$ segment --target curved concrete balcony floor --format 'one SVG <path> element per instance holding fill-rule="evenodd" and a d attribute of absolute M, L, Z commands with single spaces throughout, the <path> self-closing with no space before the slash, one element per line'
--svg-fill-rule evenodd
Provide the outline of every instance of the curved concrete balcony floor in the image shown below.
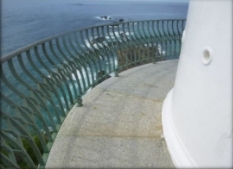
<path fill-rule="evenodd" d="M 78 107 L 74 106 L 63 123 L 56 138 L 47 161 L 46 168 L 80 168 L 85 167 L 89 168 L 93 167 L 102 168 L 122 168 L 129 167 L 133 168 L 137 167 L 144 168 L 148 167 L 155 168 L 173 168 L 174 166 L 168 152 L 166 144 L 162 134 L 163 132 L 161 120 L 161 112 L 163 101 L 172 86 L 173 88 L 178 60 L 167 61 L 158 62 L 155 64 L 148 64 L 136 67 L 120 73 L 118 77 L 113 77 L 103 82 L 94 88 L 83 97 L 83 107 Z"/>

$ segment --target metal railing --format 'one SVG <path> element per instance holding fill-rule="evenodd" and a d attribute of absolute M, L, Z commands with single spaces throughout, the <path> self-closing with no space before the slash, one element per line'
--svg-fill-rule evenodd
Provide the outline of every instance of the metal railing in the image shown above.
<path fill-rule="evenodd" d="M 69 110 L 75 105 L 82 106 L 82 97 L 88 90 L 109 77 L 113 73 L 117 76 L 119 72 L 137 65 L 153 62 L 166 59 L 178 58 L 180 51 L 182 34 L 185 24 L 185 20 L 151 20 L 149 21 L 140 21 L 122 22 L 85 28 L 70 32 L 57 36 L 45 39 L 27 46 L 1 58 L 1 146 L 1 150 L 0 154 L 1 158 L 0 167 L 4 168 L 8 167 L 12 168 L 31 168 L 44 167 L 50 150 L 57 133 Z"/>

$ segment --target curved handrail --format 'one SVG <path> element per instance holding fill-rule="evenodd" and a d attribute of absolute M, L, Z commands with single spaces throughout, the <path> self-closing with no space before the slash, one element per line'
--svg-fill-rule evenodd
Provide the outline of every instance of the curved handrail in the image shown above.
<path fill-rule="evenodd" d="M 1 114 L 2 123 L 1 126 L 1 159 L 5 159 L 0 162 L 0 167 L 13 167 L 26 166 L 30 168 L 41 167 L 45 166 L 47 157 L 53 142 L 62 123 L 70 109 L 75 105 L 82 106 L 82 101 L 81 96 L 85 94 L 87 90 L 93 87 L 109 77 L 109 74 L 113 73 L 117 76 L 119 72 L 137 65 L 153 62 L 163 59 L 169 59 L 179 56 L 181 44 L 181 37 L 185 22 L 185 19 L 173 20 L 161 20 L 129 21 L 83 28 L 44 39 L 17 50 L 5 56 L 0 59 L 1 65 Z"/>
<path fill-rule="evenodd" d="M 17 55 L 28 50 L 45 42 L 59 37 L 64 36 L 68 34 L 84 30 L 90 29 L 101 26 L 108 26 L 115 25 L 113 24 L 100 24 L 102 25 L 94 26 L 84 27 L 82 28 L 70 31 L 60 34 L 46 38 L 43 39 L 30 44 L 26 46 L 20 48 L 10 53 L 5 55 L 0 58 L 0 62 L 1 64 L 10 59 L 16 55 Z M 156 22 L 163 21 L 176 21 L 178 20 L 183 22 L 181 23 L 185 23 L 186 19 L 161 19 L 159 20 L 147 20 L 131 21 L 122 22 L 125 24 L 132 23 L 145 22 L 158 21 Z M 117 24 L 121 24 L 123 23 L 119 22 L 115 24 Z M 184 25 L 182 25 L 183 28 L 181 29 L 184 29 Z M 182 32 L 179 32 L 179 34 L 182 34 Z"/>

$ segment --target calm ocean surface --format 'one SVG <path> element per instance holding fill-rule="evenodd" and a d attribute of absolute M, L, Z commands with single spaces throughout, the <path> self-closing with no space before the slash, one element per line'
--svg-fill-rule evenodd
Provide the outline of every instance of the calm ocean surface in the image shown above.
<path fill-rule="evenodd" d="M 27 45 L 36 41 L 72 30 L 78 29 L 84 27 L 107 23 L 111 23 L 122 18 L 126 21 L 135 20 L 171 19 L 182 19 L 186 18 L 188 7 L 188 2 L 176 1 L 178 2 L 166 2 L 165 0 L 161 2 L 155 1 L 139 1 L 127 0 L 123 1 L 105 0 L 51 0 L 2 0 L 2 23 L 1 27 L 2 31 L 1 52 L 1 57 L 19 48 Z M 110 16 L 112 20 L 103 20 L 97 17 L 105 15 Z"/>

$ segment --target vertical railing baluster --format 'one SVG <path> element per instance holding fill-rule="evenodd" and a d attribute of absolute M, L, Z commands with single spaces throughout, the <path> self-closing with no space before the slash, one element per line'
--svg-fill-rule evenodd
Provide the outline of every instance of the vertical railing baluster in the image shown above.
<path fill-rule="evenodd" d="M 21 153 L 24 155 L 22 156 L 24 160 L 30 169 L 31 168 L 35 168 L 35 165 L 29 155 L 22 147 L 21 145 L 20 147 L 20 144 L 14 140 L 13 139 L 13 138 L 9 136 L 9 135 L 2 131 L 0 131 L 1 137 L 2 138 L 5 140 L 7 140 L 11 146 L 13 148 L 17 150 L 21 150 Z M 16 167 L 19 168 L 19 166 Z"/>
<path fill-rule="evenodd" d="M 111 47 L 109 48 L 113 50 L 117 52 L 116 53 L 118 52 L 118 48 L 116 47 L 115 42 L 110 33 L 110 29 L 109 31 L 110 26 L 106 26 L 107 32 L 107 34 L 110 39 L 110 45 Z M 112 58 L 112 62 L 113 68 L 112 66 L 112 71 L 115 71 L 116 70 L 114 56 L 114 54 L 111 50 L 110 52 L 112 55 L 111 60 Z"/>
<path fill-rule="evenodd" d="M 88 64 L 91 71 L 91 77 L 92 79 L 91 86 L 93 86 L 94 80 L 94 73 L 93 68 L 91 62 L 92 62 L 92 58 L 88 56 L 89 57 L 86 57 L 87 53 L 85 52 L 81 46 L 81 43 L 78 42 L 78 39 L 82 40 L 82 36 L 81 38 L 79 37 L 77 37 L 77 33 L 79 33 L 80 36 L 81 33 L 79 32 L 75 32 L 75 41 L 77 45 L 78 45 L 82 52 L 82 55 L 78 56 L 83 60 L 85 60 L 86 64 Z M 89 75 L 87 71 L 86 77 L 89 77 Z M 82 42 L 83 44 L 83 41 Z"/>
<path fill-rule="evenodd" d="M 98 72 L 102 70 L 102 67 L 99 56 L 98 55 L 98 50 L 100 47 L 98 44 L 98 40 L 96 40 L 95 35 L 95 33 L 97 33 L 95 30 L 96 27 L 92 27 L 94 28 L 91 28 L 91 35 L 93 40 L 96 41 L 95 44 L 96 46 L 93 51 L 92 54 L 94 58 L 93 60 L 95 67 L 95 75 L 96 79 L 95 84 L 98 84 L 99 79 L 100 80 L 98 76 Z M 97 37 L 99 40 L 98 34 Z M 83 40 L 83 35 L 82 37 Z M 82 35 L 84 34 L 80 34 Z"/>
<path fill-rule="evenodd" d="M 178 25 L 177 23 L 178 26 L 177 25 L 179 38 L 180 40 L 181 38 L 182 32 L 182 28 L 179 27 L 179 25 L 180 25 L 184 24 L 182 23 L 183 22 L 179 20 L 178 23 Z M 179 45 L 179 52 L 181 49 L 181 40 L 178 41 Z M 181 24 L 179 24 L 180 22 Z"/>
<path fill-rule="evenodd" d="M 105 36 L 106 44 L 103 45 L 103 49 L 105 53 L 105 57 L 107 58 L 108 68 L 108 72 L 106 68 L 106 75 L 109 73 L 111 73 L 111 67 L 110 56 L 109 55 L 111 50 L 108 46 L 107 43 L 108 45 L 107 41 L 108 42 L 106 38 L 107 36 L 104 28 L 107 28 L 103 26 L 101 26 L 101 31 L 104 38 Z"/>
<path fill-rule="evenodd" d="M 89 78 L 87 74 L 88 72 L 84 62 L 79 58 L 81 57 L 76 56 L 72 56 L 73 60 L 74 61 L 69 62 L 73 65 L 71 66 L 79 70 L 81 77 L 83 81 L 83 85 L 85 92 L 90 86 L 90 82 Z M 69 43 L 72 49 L 75 51 L 76 55 L 81 55 L 76 50 L 71 40 L 71 35 L 70 37 L 71 33 L 69 36 Z M 79 78 L 78 78 L 76 73 L 74 73 L 75 77 L 76 77 L 79 88 L 79 94 L 83 93 L 82 92 L 81 84 L 80 83 Z M 85 73 L 87 75 L 85 80 L 84 75 L 84 73 Z M 82 69 L 83 67 L 85 71 L 83 73 Z"/>
<path fill-rule="evenodd" d="M 98 69 L 97 63 L 95 62 L 96 58 L 93 57 L 95 57 L 94 54 L 95 56 L 94 49 L 92 50 L 88 47 L 85 41 L 83 33 L 85 31 L 80 31 L 80 34 L 83 45 L 85 46 L 88 52 L 88 58 L 91 59 L 92 63 L 94 63 L 93 66 L 94 64 L 94 68 L 95 72 L 93 72 L 94 77 L 96 74 L 96 72 Z M 92 35 L 92 39 L 94 39 L 94 37 L 93 28 L 91 28 Z M 96 83 L 94 79 L 93 78 L 93 83 Z M 87 55 L 87 53 L 84 54 Z"/>
<path fill-rule="evenodd" d="M 40 111 L 39 107 L 43 107 L 44 108 L 44 106 L 40 105 L 35 99 L 30 97 L 26 97 L 23 93 L 18 93 L 20 94 L 24 97 L 25 101 L 25 104 L 27 104 L 29 108 L 30 107 L 34 109 L 34 111 L 39 112 L 40 112 L 39 109 Z M 9 67 L 15 79 L 17 79 L 19 83 L 20 83 L 25 86 L 28 90 L 32 90 L 32 88 L 20 78 L 21 77 L 17 74 L 12 62 L 12 60 L 10 60 L 9 62 L 8 60 Z M 54 121 L 53 120 L 52 114 L 50 112 L 47 108 L 48 107 L 45 107 L 48 110 L 47 114 L 49 118 L 54 131 L 57 131 L 56 125 Z M 34 106 L 35 103 L 36 106 Z M 17 56 L 20 57 L 22 56 Z M 32 104 L 33 102 L 34 104 Z"/>
<path fill-rule="evenodd" d="M 144 39 L 144 38 L 141 32 L 140 25 L 141 22 L 139 22 L 141 21 L 137 22 L 137 29 L 139 33 L 139 38 L 138 39 L 141 43 L 143 46 L 145 44 Z"/>
<path fill-rule="evenodd" d="M 64 108 L 62 102 L 61 104 L 61 100 L 55 88 L 56 85 L 53 85 L 55 84 L 50 81 L 52 80 L 40 71 L 32 60 L 30 56 L 26 53 L 27 58 L 29 62 L 35 71 L 36 72 L 39 74 L 42 79 L 44 79 L 45 82 L 40 82 L 39 84 L 39 88 L 41 88 L 41 90 L 46 91 L 44 92 L 48 91 L 48 93 L 51 93 L 50 92 L 54 94 L 56 98 L 61 109 L 62 115 L 65 116 Z M 48 94 L 49 97 L 50 94 Z"/>
<path fill-rule="evenodd" d="M 97 26 L 99 27 L 96 27 L 97 37 L 100 38 L 104 38 L 103 41 L 101 39 L 101 46 L 98 42 L 97 44 L 99 49 L 97 54 L 96 52 L 96 55 L 99 61 L 100 67 L 100 72 L 105 71 L 106 71 L 106 66 L 104 62 L 103 67 L 102 69 L 102 63 L 104 60 L 104 59 L 106 52 L 105 53 L 103 46 L 104 48 L 104 44 L 103 42 L 105 41 L 105 37 L 100 35 L 99 28 L 101 27 Z"/>
<path fill-rule="evenodd" d="M 76 70 L 77 68 L 73 61 L 70 59 L 66 61 L 69 63 L 67 64 L 63 64 L 65 68 L 66 67 L 70 69 L 68 70 L 71 71 L 66 73 L 68 74 L 66 74 L 69 78 L 74 90 L 74 98 L 75 100 L 78 95 L 79 95 L 75 86 L 74 82 L 72 78 L 72 76 L 73 74 L 75 78 L 78 83 L 79 83 L 79 78 L 77 77 Z M 66 42 L 65 41 L 65 37 L 66 36 L 62 37 L 63 46 L 64 46 L 68 53 L 71 58 L 75 58 L 75 56 L 68 50 L 68 46 Z M 83 84 L 84 89 L 86 89 L 86 85 L 84 77 L 82 72 L 80 68 L 79 70 Z"/>
<path fill-rule="evenodd" d="M 45 103 L 43 98 L 45 98 L 48 100 L 53 107 L 56 115 L 57 120 L 59 121 L 57 122 L 61 124 L 61 121 L 60 116 L 56 107 L 54 103 L 51 98 L 45 97 L 42 92 L 37 90 L 38 89 L 34 89 L 28 85 L 28 84 L 18 77 L 22 84 L 28 88 L 32 93 L 43 105 L 47 111 L 48 112 L 50 113 L 50 110 L 46 107 L 46 103 Z M 30 78 L 37 84 L 40 82 L 36 80 L 25 67 L 25 65 L 24 65 L 22 60 L 22 56 L 18 57 L 17 57 L 19 61 L 19 63 L 22 69 L 29 78 Z M 45 89 L 44 91 L 42 91 L 46 93 L 48 97 L 50 95 Z M 30 55 L 29 52 L 30 51 L 27 51 L 27 55 Z M 43 97 L 42 99 L 41 97 L 42 95 Z"/>
<path fill-rule="evenodd" d="M 60 80 L 59 75 L 56 74 L 58 73 L 53 72 L 41 59 L 41 58 L 39 54 L 39 53 L 37 45 L 34 49 L 35 53 L 35 55 L 40 64 L 42 65 L 44 69 L 46 69 L 51 77 L 51 78 L 53 82 L 53 83 L 57 84 L 57 85 L 59 88 L 62 94 L 62 98 L 64 99 L 67 111 L 68 109 L 69 111 L 69 106 L 68 102 L 67 97 L 64 90 L 62 86 L 62 82 Z M 55 84 L 50 83 L 51 86 Z"/>
<path fill-rule="evenodd" d="M 67 80 L 67 77 L 65 76 L 67 71 L 69 71 L 68 69 L 64 69 L 61 67 L 56 66 L 54 67 L 58 70 L 58 74 L 61 78 L 61 79 L 64 83 L 66 87 L 66 89 L 68 93 L 69 98 L 68 96 L 70 102 L 69 106 L 70 108 L 70 104 L 73 104 L 74 102 L 72 95 L 72 93 Z M 55 65 L 54 61 L 50 59 L 49 55 L 48 54 L 46 49 L 45 48 L 45 43 L 42 44 L 42 49 L 43 53 L 48 60 L 52 65 Z"/>

